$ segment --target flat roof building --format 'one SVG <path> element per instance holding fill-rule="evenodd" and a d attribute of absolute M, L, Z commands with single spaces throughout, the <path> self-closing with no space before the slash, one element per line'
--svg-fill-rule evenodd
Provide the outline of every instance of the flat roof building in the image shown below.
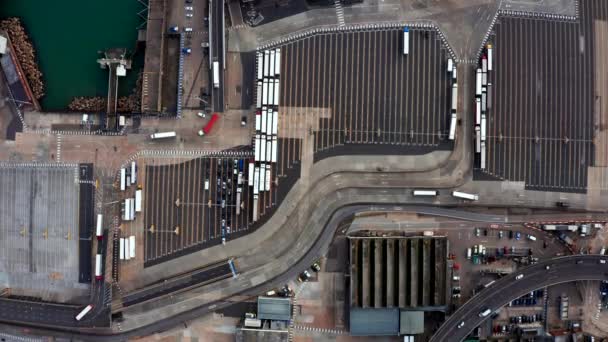
<path fill-rule="evenodd" d="M 289 298 L 285 298 L 265 297 L 260 296 L 258 299 L 258 319 L 274 320 L 289 321 L 291 318 L 291 303 Z"/>

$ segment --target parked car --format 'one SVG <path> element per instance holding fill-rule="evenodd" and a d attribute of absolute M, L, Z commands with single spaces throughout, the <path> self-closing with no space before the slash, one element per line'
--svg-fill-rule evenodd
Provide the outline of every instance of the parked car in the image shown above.
<path fill-rule="evenodd" d="M 298 281 L 302 282 L 306 281 L 311 278 L 311 274 L 306 270 L 304 270 L 298 277 Z"/>
<path fill-rule="evenodd" d="M 311 269 L 316 272 L 319 272 L 321 269 L 319 262 L 316 262 L 311 265 Z"/>

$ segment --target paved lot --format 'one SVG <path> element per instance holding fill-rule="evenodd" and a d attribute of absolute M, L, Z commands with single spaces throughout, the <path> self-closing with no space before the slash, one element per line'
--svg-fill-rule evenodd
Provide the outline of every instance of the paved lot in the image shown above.
<path fill-rule="evenodd" d="M 281 47 L 281 92 L 279 114 L 279 137 L 314 139 L 315 158 L 319 159 L 336 154 L 399 153 L 425 153 L 438 147 L 447 136 L 452 82 L 446 70 L 447 54 L 436 32 L 432 30 L 415 29 L 410 32 L 410 55 L 404 56 L 403 51 L 403 34 L 401 28 L 379 31 L 345 32 L 317 35 L 289 43 Z M 289 163 L 293 160 L 300 160 L 302 151 L 296 140 L 283 139 L 280 143 L 281 159 Z"/>
<path fill-rule="evenodd" d="M 65 302 L 88 293 L 88 285 L 79 283 L 78 241 L 79 233 L 78 225 L 79 211 L 79 185 L 75 180 L 78 176 L 78 169 L 73 165 L 65 165 L 4 164 L 0 166 L 0 250 L 0 281 L 3 287 L 11 288 L 12 295 L 30 296 L 60 302 Z"/>
<path fill-rule="evenodd" d="M 147 266 L 178 256 L 221 243 L 223 233 L 228 241 L 239 236 L 252 227 L 253 219 L 252 204 L 253 198 L 251 188 L 247 185 L 248 171 L 248 162 L 245 156 L 241 159 L 212 157 L 188 160 L 165 160 L 161 166 L 148 161 L 145 166 L 144 207 L 145 256 L 144 261 Z M 260 215 L 264 215 L 272 205 L 273 192 L 262 192 L 260 196 Z M 242 190 L 238 204 L 238 160 L 243 160 L 243 175 Z M 208 189 L 204 186 L 208 180 Z"/>
<path fill-rule="evenodd" d="M 489 95 L 493 100 L 493 106 L 489 110 L 487 164 L 486 172 L 502 179 L 525 182 L 527 188 L 535 190 L 569 192 L 587 192 L 588 167 L 594 165 L 595 154 L 594 135 L 594 108 L 597 92 L 594 85 L 594 33 L 594 18 L 608 18 L 608 6 L 603 1 L 582 1 L 580 6 L 581 24 L 574 22 L 536 20 L 524 18 L 502 17 L 495 28 L 495 36 L 490 38 L 495 47 L 495 71 L 488 74 L 488 81 L 493 84 Z"/>

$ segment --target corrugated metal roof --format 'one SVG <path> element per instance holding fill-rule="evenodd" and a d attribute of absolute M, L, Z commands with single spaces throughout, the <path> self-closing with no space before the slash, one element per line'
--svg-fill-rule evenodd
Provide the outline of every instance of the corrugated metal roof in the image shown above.
<path fill-rule="evenodd" d="M 286 321 L 290 320 L 291 316 L 291 303 L 289 298 L 262 297 L 258 297 L 258 319 L 279 320 Z"/>
<path fill-rule="evenodd" d="M 350 333 L 354 336 L 374 336 L 399 335 L 399 310 L 395 308 L 383 308 L 379 309 L 369 308 L 351 308 L 350 313 Z"/>

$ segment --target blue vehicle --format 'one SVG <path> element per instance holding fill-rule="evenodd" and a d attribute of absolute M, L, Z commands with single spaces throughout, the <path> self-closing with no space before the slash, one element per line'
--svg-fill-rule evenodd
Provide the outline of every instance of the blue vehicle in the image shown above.
<path fill-rule="evenodd" d="M 244 161 L 243 159 L 239 159 L 238 162 L 238 170 L 241 172 L 243 172 L 244 168 Z"/>
<path fill-rule="evenodd" d="M 516 232 L 515 235 L 516 240 L 520 240 L 521 238 L 521 234 L 520 232 Z"/>

